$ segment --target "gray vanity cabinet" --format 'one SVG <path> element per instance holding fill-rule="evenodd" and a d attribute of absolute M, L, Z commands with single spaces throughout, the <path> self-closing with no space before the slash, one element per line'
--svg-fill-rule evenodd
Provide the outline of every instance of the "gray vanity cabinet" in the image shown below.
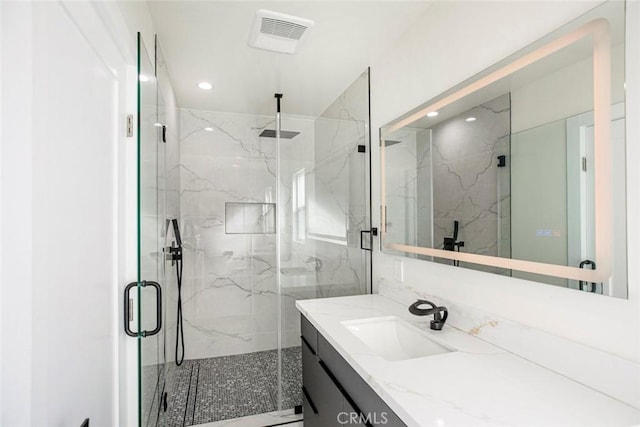
<path fill-rule="evenodd" d="M 305 427 L 330 427 L 346 425 L 350 426 L 375 427 L 379 426 L 390 427 L 401 427 L 406 426 L 397 416 L 338 353 L 333 347 L 313 326 L 305 317 L 301 315 L 302 349 L 303 377 L 303 400 L 304 422 Z"/>
<path fill-rule="evenodd" d="M 344 401 L 344 397 L 337 386 L 333 382 L 329 376 L 325 374 L 317 360 L 316 355 L 312 353 L 311 349 L 303 342 L 302 348 L 303 366 L 303 395 L 306 401 L 306 404 L 312 412 L 311 416 L 307 418 L 307 412 L 304 413 L 304 421 L 305 427 L 328 427 L 339 426 L 338 418 L 338 413 L 343 410 Z"/>

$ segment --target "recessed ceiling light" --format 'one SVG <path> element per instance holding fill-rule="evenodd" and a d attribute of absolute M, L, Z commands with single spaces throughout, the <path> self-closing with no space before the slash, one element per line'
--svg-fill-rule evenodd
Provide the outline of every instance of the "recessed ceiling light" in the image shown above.
<path fill-rule="evenodd" d="M 437 111 L 434 111 L 427 113 L 427 117 L 436 117 L 439 113 Z"/>
<path fill-rule="evenodd" d="M 212 132 L 214 129 L 211 127 L 205 127 L 204 130 L 208 132 Z"/>
<path fill-rule="evenodd" d="M 237 164 L 232 164 L 233 167 L 239 167 L 239 165 Z"/>
<path fill-rule="evenodd" d="M 476 118 L 474 117 L 469 117 L 464 120 L 467 122 L 471 122 L 476 121 Z"/>
<path fill-rule="evenodd" d="M 141 74 L 139 76 L 139 80 L 142 82 L 147 82 L 149 81 L 149 77 L 145 75 Z"/>
<path fill-rule="evenodd" d="M 211 90 L 213 87 L 211 83 L 203 81 L 203 82 L 198 83 L 198 87 L 201 89 L 206 90 Z"/>

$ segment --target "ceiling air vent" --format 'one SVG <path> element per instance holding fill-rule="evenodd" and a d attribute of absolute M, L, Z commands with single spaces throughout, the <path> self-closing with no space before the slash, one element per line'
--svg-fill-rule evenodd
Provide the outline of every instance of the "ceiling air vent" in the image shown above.
<path fill-rule="evenodd" d="M 298 44 L 304 37 L 307 29 L 313 26 L 314 22 L 307 19 L 265 10 L 258 10 L 256 13 L 249 41 L 250 46 L 262 49 L 278 52 L 291 54 L 295 53 Z"/>

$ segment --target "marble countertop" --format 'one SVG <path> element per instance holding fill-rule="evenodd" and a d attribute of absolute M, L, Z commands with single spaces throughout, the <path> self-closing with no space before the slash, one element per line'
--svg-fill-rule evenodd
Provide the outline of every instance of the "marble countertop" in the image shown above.
<path fill-rule="evenodd" d="M 628 426 L 640 424 L 640 410 L 479 339 L 446 324 L 442 332 L 429 329 L 429 319 L 411 315 L 405 306 L 379 295 L 362 295 L 357 296 L 296 301 L 296 307 L 336 349 L 408 426 L 496 426 L 513 425 L 536 426 Z M 396 316 L 409 322 L 455 351 L 448 353 L 400 361 L 388 361 L 375 353 L 348 331 L 341 321 L 373 318 L 382 316 Z"/>

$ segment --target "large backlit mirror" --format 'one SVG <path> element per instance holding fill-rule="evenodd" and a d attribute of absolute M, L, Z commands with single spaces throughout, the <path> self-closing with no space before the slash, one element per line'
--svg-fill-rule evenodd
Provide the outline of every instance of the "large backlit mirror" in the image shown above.
<path fill-rule="evenodd" d="M 621 297 L 627 297 L 625 146 L 625 6 L 623 2 L 612 1 L 603 4 L 530 46 L 392 122 L 381 129 L 382 203 L 382 246 L 384 251 L 600 294 Z"/>

